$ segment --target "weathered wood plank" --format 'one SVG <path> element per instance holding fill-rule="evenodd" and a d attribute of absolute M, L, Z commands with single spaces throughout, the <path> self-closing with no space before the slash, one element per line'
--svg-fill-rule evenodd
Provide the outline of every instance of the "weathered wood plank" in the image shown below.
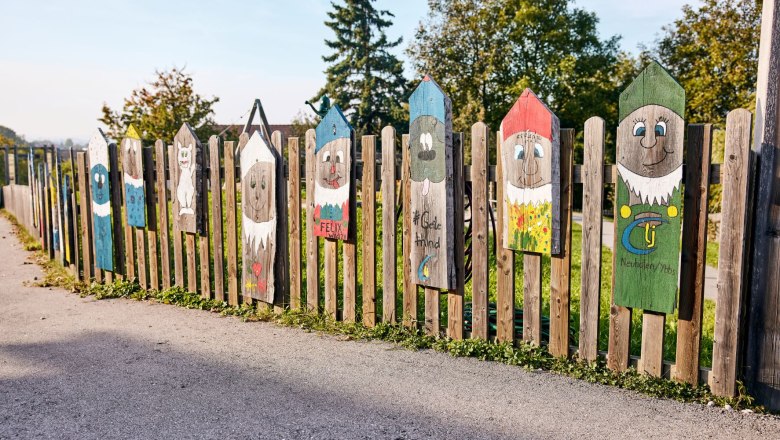
<path fill-rule="evenodd" d="M 456 289 L 456 274 L 454 258 L 454 206 L 453 181 L 445 177 L 453 175 L 453 148 L 451 100 L 429 76 L 425 76 L 410 98 L 410 144 L 412 240 L 411 263 L 416 284 L 441 289 Z"/>
<path fill-rule="evenodd" d="M 166 289 L 171 288 L 170 251 L 169 221 L 168 200 L 168 192 L 166 182 L 166 174 L 168 159 L 168 154 L 163 141 L 158 139 L 155 143 L 157 201 L 159 225 L 160 249 L 161 288 Z"/>
<path fill-rule="evenodd" d="M 208 187 L 205 180 L 202 181 L 203 188 L 201 193 L 203 198 L 202 206 L 203 224 L 201 233 L 197 234 L 199 270 L 200 278 L 200 294 L 203 299 L 211 299 L 212 290 L 211 285 L 211 265 L 210 248 L 208 210 Z"/>
<path fill-rule="evenodd" d="M 123 239 L 121 232 L 123 229 L 123 217 L 121 214 L 123 204 L 121 182 L 119 167 L 118 149 L 115 143 L 108 144 L 108 154 L 110 166 L 109 171 L 109 179 L 111 182 L 111 201 L 113 228 L 113 251 L 117 257 L 115 259 L 115 266 L 114 271 L 121 280 L 122 275 L 126 273 L 123 260 L 118 255 L 124 255 L 128 247 L 132 249 L 132 242 L 126 245 Z M 110 273 L 106 275 L 107 282 L 112 282 L 114 274 Z"/>
<path fill-rule="evenodd" d="M 548 349 L 553 356 L 560 357 L 568 357 L 569 347 L 569 332 L 571 281 L 571 216 L 573 200 L 572 188 L 574 129 L 562 129 L 560 136 L 560 237 L 559 252 L 551 257 L 551 282 L 549 344 Z"/>
<path fill-rule="evenodd" d="M 337 294 L 338 276 L 337 272 L 338 260 L 338 255 L 337 251 L 338 245 L 338 240 L 327 238 L 325 239 L 324 258 L 325 282 L 325 296 L 324 298 L 326 314 L 333 319 L 337 319 Z"/>
<path fill-rule="evenodd" d="M 381 180 L 382 214 L 382 265 L 383 287 L 383 306 L 382 321 L 386 323 L 396 323 L 396 316 L 397 265 L 396 254 L 396 217 L 395 213 L 396 201 L 395 193 L 396 179 L 396 132 L 393 127 L 387 126 L 382 131 L 382 157 Z"/>
<path fill-rule="evenodd" d="M 145 186 L 145 194 L 147 222 L 147 235 L 149 258 L 149 287 L 157 291 L 160 287 L 160 282 L 158 252 L 158 229 L 155 192 L 153 147 L 143 148 L 143 163 Z"/>
<path fill-rule="evenodd" d="M 182 235 L 176 216 L 175 200 L 177 196 L 174 192 L 176 179 L 176 167 L 174 164 L 176 161 L 174 146 L 168 146 L 168 155 L 170 190 L 172 217 L 172 236 L 173 250 L 174 276 L 175 285 L 179 287 L 185 287 L 184 270 Z"/>
<path fill-rule="evenodd" d="M 319 239 L 314 233 L 314 219 L 315 201 L 314 196 L 316 165 L 315 167 L 316 156 L 315 152 L 316 146 L 316 132 L 313 128 L 306 132 L 305 144 L 306 188 L 306 255 L 307 263 L 306 267 L 307 275 L 307 307 L 309 311 L 315 312 L 319 311 Z"/>
<path fill-rule="evenodd" d="M 523 270 L 524 268 L 523 283 L 524 287 L 523 294 L 523 340 L 537 345 L 541 345 L 541 329 L 542 295 L 541 291 L 542 283 L 542 263 L 541 254 L 531 253 L 523 253 Z"/>
<path fill-rule="evenodd" d="M 720 228 L 720 247 L 718 261 L 717 305 L 715 311 L 715 329 L 713 349 L 712 378 L 711 387 L 714 394 L 721 396 L 734 396 L 736 392 L 736 384 L 740 351 L 740 334 L 743 300 L 749 282 L 746 277 L 748 270 L 749 245 L 747 241 L 750 224 L 750 191 L 754 165 L 751 158 L 751 139 L 752 113 L 744 108 L 729 112 L 726 119 L 726 133 L 723 175 L 722 199 L 724 203 Z"/>
<path fill-rule="evenodd" d="M 488 339 L 489 335 L 488 331 L 489 323 L 488 313 L 489 279 L 488 254 L 488 187 L 487 180 L 488 150 L 488 128 L 484 123 L 478 122 L 472 126 L 471 136 L 472 154 L 472 203 L 471 207 L 472 225 L 472 302 L 472 337 L 479 339 Z"/>
<path fill-rule="evenodd" d="M 601 287 L 602 222 L 603 205 L 605 120 L 598 117 L 592 117 L 586 121 L 584 131 L 583 197 L 582 210 L 582 245 L 579 354 L 579 358 L 591 362 L 598 360 L 598 343 Z"/>
<path fill-rule="evenodd" d="M 191 292 L 198 292 L 198 280 L 196 254 L 196 234 L 185 233 L 185 248 L 186 260 L 187 290 Z"/>
<path fill-rule="evenodd" d="M 273 305 L 277 289 L 277 276 L 284 276 L 277 268 L 279 243 L 277 233 L 281 221 L 277 200 L 278 193 L 277 186 L 281 184 L 277 170 L 278 156 L 268 140 L 256 130 L 252 135 L 246 133 L 241 134 L 238 148 L 241 171 L 242 236 L 242 293 L 245 299 L 252 298 Z"/>
<path fill-rule="evenodd" d="M 277 157 L 276 168 L 277 181 L 276 186 L 276 210 L 278 217 L 276 232 L 277 255 L 274 265 L 275 277 L 275 296 L 273 300 L 275 313 L 281 313 L 289 303 L 289 290 L 290 283 L 288 262 L 289 258 L 289 231 L 287 211 L 288 205 L 288 183 L 285 171 L 283 137 L 281 131 L 274 131 L 271 135 L 271 142 Z"/>
<path fill-rule="evenodd" d="M 376 136 L 362 136 L 362 159 L 365 166 L 363 168 L 361 198 L 362 206 L 362 255 L 363 263 L 362 286 L 362 319 L 364 326 L 373 327 L 376 323 L 376 207 L 375 196 L 376 192 L 374 184 L 376 180 L 374 164 L 376 163 Z M 345 294 L 344 303 L 344 321 L 354 321 L 354 305 L 350 304 L 355 298 L 348 298 Z"/>
<path fill-rule="evenodd" d="M 630 353 L 631 309 L 617 305 L 614 303 L 616 267 L 617 257 L 615 252 L 613 252 L 612 273 L 612 288 L 610 300 L 609 331 L 607 363 L 608 368 L 617 371 L 624 371 L 628 368 Z M 618 177 L 616 167 L 611 167 L 612 181 L 616 181 Z M 613 210 L 615 210 L 613 218 L 617 218 L 619 209 L 616 203 Z M 617 234 L 614 234 L 613 250 L 618 244 Z"/>
<path fill-rule="evenodd" d="M 357 160 L 350 160 L 350 166 L 349 175 L 355 177 L 349 186 L 349 195 L 348 199 L 349 203 L 348 212 L 356 215 L 350 215 L 348 219 L 348 236 L 347 240 L 343 241 L 343 278 L 344 302 L 348 298 L 354 298 L 356 301 L 357 293 L 357 233 L 358 229 L 357 224 L 357 194 L 356 181 L 357 177 L 356 166 Z M 351 138 L 350 145 L 351 147 L 350 158 L 357 158 L 355 135 L 351 130 Z"/>
<path fill-rule="evenodd" d="M 238 262 L 238 246 L 236 210 L 237 205 L 236 192 L 235 157 L 233 141 L 227 141 L 224 145 L 225 189 L 225 209 L 227 240 L 227 267 L 228 289 L 228 301 L 230 305 L 238 305 L 239 301 Z"/>
<path fill-rule="evenodd" d="M 663 347 L 665 320 L 666 315 L 662 313 L 645 310 L 643 314 L 641 354 L 640 362 L 638 370 L 652 376 L 660 377 L 662 373 L 663 359 Z"/>
<path fill-rule="evenodd" d="M 94 252 L 96 268 L 110 271 L 114 270 L 113 259 L 114 250 L 111 217 L 111 196 L 109 178 L 109 144 L 104 134 L 99 128 L 89 142 L 88 150 L 90 171 L 89 177 L 90 187 L 91 206 L 94 238 Z"/>
<path fill-rule="evenodd" d="M 709 174 L 711 156 L 712 124 L 690 124 L 688 128 L 688 142 L 686 154 L 686 172 L 684 194 L 683 230 L 680 290 L 677 332 L 677 342 L 675 372 L 674 378 L 697 386 L 699 374 L 699 364 L 703 310 L 706 257 Z"/>
<path fill-rule="evenodd" d="M 464 144 L 463 133 L 453 134 L 453 195 L 454 199 L 453 212 L 453 218 L 461 220 L 454 222 L 453 232 L 454 236 L 454 262 L 456 281 L 455 288 L 447 291 L 448 320 L 447 327 L 447 336 L 456 340 L 462 340 L 464 336 L 464 307 L 465 285 L 465 251 L 464 210 L 465 184 L 463 176 Z"/>
<path fill-rule="evenodd" d="M 513 342 L 515 338 L 514 318 L 515 306 L 514 298 L 515 292 L 514 272 L 515 256 L 513 251 L 506 247 L 503 234 L 496 234 L 497 274 L 497 332 L 496 337 L 498 342 Z M 496 141 L 497 152 L 496 181 L 501 182 L 505 180 L 501 157 L 503 157 L 502 144 L 500 132 L 497 132 Z M 496 231 L 504 231 L 505 203 L 497 203 L 496 222 Z M 505 200 L 504 185 L 496 185 L 496 200 L 501 201 Z"/>
<path fill-rule="evenodd" d="M 224 246 L 223 223 L 223 209 L 222 186 L 220 176 L 220 138 L 217 136 L 210 136 L 208 147 L 209 161 L 210 166 L 209 175 L 209 179 L 212 202 L 211 206 L 212 212 L 212 221 L 211 223 L 213 246 L 214 288 L 214 299 L 221 301 L 225 301 L 224 274 Z"/>
<path fill-rule="evenodd" d="M 289 251 L 290 307 L 293 311 L 301 308 L 301 241 L 302 237 L 301 232 L 301 193 L 300 158 L 299 139 L 296 137 L 289 137 L 288 143 L 289 181 L 288 185 L 289 191 L 289 202 L 288 206 L 289 226 Z"/>
<path fill-rule="evenodd" d="M 202 198 L 201 193 L 203 188 L 202 181 L 203 153 L 201 143 L 190 124 L 184 123 L 174 138 L 174 157 L 170 162 L 172 182 L 174 182 L 173 201 L 173 220 L 179 231 L 186 233 L 193 234 L 201 231 L 203 226 L 202 205 Z"/>
<path fill-rule="evenodd" d="M 91 207 L 89 201 L 90 183 L 87 160 L 87 154 L 83 152 L 76 153 L 76 163 L 78 171 L 79 187 L 80 221 L 82 240 L 81 238 L 82 248 L 81 255 L 83 259 L 83 274 L 82 279 L 89 283 L 94 275 L 94 267 L 92 261 L 92 234 Z"/>
<path fill-rule="evenodd" d="M 440 292 L 434 288 L 428 288 L 424 288 L 425 302 L 425 323 L 424 330 L 427 335 L 438 337 L 440 336 Z"/>
<path fill-rule="evenodd" d="M 403 302 L 402 319 L 403 325 L 413 328 L 417 327 L 417 299 L 418 289 L 413 277 L 411 263 L 412 235 L 411 229 L 412 225 L 411 208 L 411 183 L 409 134 L 403 134 L 401 146 L 402 154 L 401 204 L 402 206 L 402 246 Z"/>
<path fill-rule="evenodd" d="M 137 271 L 138 281 L 142 289 L 148 289 L 147 267 L 146 262 L 146 234 L 143 228 L 135 228 L 136 254 L 138 267 Z M 128 248 L 131 243 L 127 242 Z"/>

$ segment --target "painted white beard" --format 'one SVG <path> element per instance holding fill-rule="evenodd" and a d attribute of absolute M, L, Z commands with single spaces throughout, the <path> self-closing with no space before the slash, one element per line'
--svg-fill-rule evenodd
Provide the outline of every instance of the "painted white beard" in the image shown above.
<path fill-rule="evenodd" d="M 320 185 L 319 181 L 315 181 L 315 203 L 324 206 L 328 204 L 340 207 L 346 202 L 348 201 L 349 195 L 349 185 L 346 184 L 337 189 L 327 188 Z"/>
<path fill-rule="evenodd" d="M 268 247 L 269 238 L 274 234 L 275 236 L 276 222 L 276 218 L 265 222 L 255 222 L 242 213 L 242 229 L 244 240 L 244 245 L 252 247 L 255 254 L 259 251 L 261 244 L 264 248 Z"/>
<path fill-rule="evenodd" d="M 128 174 L 124 173 L 124 183 L 135 187 L 140 188 L 143 186 L 143 180 L 140 178 L 134 178 Z"/>
<path fill-rule="evenodd" d="M 664 205 L 668 204 L 675 190 L 680 187 L 682 178 L 682 165 L 665 176 L 655 177 L 645 177 L 637 174 L 629 170 L 624 166 L 618 163 L 618 170 L 621 178 L 627 186 L 630 192 L 639 197 L 642 203 L 652 205 Z"/>
<path fill-rule="evenodd" d="M 507 181 L 505 184 L 505 198 L 509 200 L 511 204 L 540 205 L 547 202 L 552 202 L 552 184 L 550 183 L 534 188 L 520 188 L 513 185 Z"/>
<path fill-rule="evenodd" d="M 92 204 L 92 208 L 93 214 L 102 217 L 106 217 L 110 215 L 110 203 L 99 204 L 93 201 Z"/>

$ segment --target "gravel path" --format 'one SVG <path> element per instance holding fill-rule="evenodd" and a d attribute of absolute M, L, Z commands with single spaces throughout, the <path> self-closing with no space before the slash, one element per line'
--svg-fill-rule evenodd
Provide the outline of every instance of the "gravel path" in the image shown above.
<path fill-rule="evenodd" d="M 144 302 L 83 299 L 59 289 L 27 288 L 24 283 L 41 276 L 39 267 L 29 264 L 6 219 L 0 219 L 0 254 L 5 262 L 0 274 L 0 438 L 68 438 L 91 439 L 124 438 L 376 438 L 399 439 L 424 438 L 458 439 L 539 438 L 780 438 L 780 419 L 655 399 L 609 387 L 472 359 L 460 359 L 432 351 L 412 352 L 384 343 L 355 342 L 262 323 L 247 323 L 209 313 Z"/>

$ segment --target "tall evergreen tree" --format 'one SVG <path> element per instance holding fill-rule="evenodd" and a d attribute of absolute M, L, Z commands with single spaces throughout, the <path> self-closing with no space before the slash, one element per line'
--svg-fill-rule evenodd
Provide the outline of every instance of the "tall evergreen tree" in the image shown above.
<path fill-rule="evenodd" d="M 400 126 L 405 117 L 405 112 L 401 104 L 407 97 L 407 83 L 403 75 L 403 63 L 388 51 L 402 43 L 402 38 L 392 41 L 388 40 L 385 30 L 392 25 L 393 14 L 385 10 L 377 10 L 373 4 L 375 0 L 345 0 L 344 4 L 331 3 L 334 10 L 328 13 L 330 19 L 324 23 L 334 31 L 336 39 L 324 41 L 333 52 L 322 59 L 331 65 L 325 71 L 328 83 L 318 92 L 318 98 L 326 94 L 347 114 L 356 132 L 378 134 L 384 125 Z"/>

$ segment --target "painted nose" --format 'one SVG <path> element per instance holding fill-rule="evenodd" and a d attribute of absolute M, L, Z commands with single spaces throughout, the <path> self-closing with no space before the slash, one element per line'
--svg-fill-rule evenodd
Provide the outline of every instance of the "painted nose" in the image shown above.
<path fill-rule="evenodd" d="M 336 172 L 336 169 L 335 164 L 331 163 L 330 173 L 333 174 L 337 173 Z"/>
<path fill-rule="evenodd" d="M 644 136 L 640 140 L 640 144 L 643 148 L 650 149 L 656 146 L 658 142 L 658 140 L 655 134 L 654 130 L 647 130 Z"/>

